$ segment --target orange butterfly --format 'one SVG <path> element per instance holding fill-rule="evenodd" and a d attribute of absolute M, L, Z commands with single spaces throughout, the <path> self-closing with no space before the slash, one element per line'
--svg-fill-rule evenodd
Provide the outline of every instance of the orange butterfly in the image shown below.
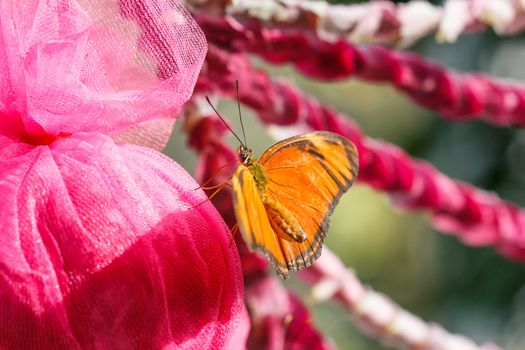
<path fill-rule="evenodd" d="M 358 168 L 358 158 L 355 146 L 346 138 L 330 132 L 311 132 L 286 139 L 275 144 L 266 150 L 257 161 L 252 152 L 231 130 L 241 144 L 239 151 L 239 158 L 241 163 L 233 175 L 233 190 L 234 210 L 239 228 L 249 248 L 263 253 L 274 265 L 279 276 L 286 279 L 290 270 L 296 271 L 308 267 L 320 256 L 322 247 L 329 225 L 329 218 L 342 194 L 349 189 L 357 176 Z"/>
<path fill-rule="evenodd" d="M 358 167 L 356 147 L 345 138 L 331 132 L 312 132 L 289 138 L 274 144 L 263 153 L 259 160 L 255 159 L 251 150 L 242 145 L 239 150 L 240 164 L 233 177 L 234 208 L 239 228 L 248 246 L 266 255 L 273 264 L 281 277 L 287 278 L 289 269 L 295 271 L 308 267 L 320 256 L 322 247 L 329 225 L 329 217 L 342 194 L 348 190 L 357 176 Z"/>

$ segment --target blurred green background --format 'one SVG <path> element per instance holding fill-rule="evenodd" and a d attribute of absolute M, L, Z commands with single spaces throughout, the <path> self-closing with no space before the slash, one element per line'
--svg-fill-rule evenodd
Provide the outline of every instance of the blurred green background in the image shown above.
<path fill-rule="evenodd" d="M 362 281 L 390 297 L 406 309 L 426 320 L 439 323 L 451 332 L 463 334 L 479 342 L 493 341 L 507 350 L 525 350 L 525 267 L 500 257 L 492 248 L 474 248 L 463 245 L 456 238 L 436 232 L 430 225 L 426 214 L 400 211 L 392 205 L 385 194 L 359 184 L 343 197 L 334 214 L 327 244 L 347 265 L 355 270 Z M 457 123 L 448 122 L 433 112 L 416 106 L 406 97 L 388 85 L 370 84 L 350 79 L 343 82 L 327 84 L 302 78 L 289 66 L 273 67 L 254 59 L 255 64 L 295 84 L 324 103 L 353 117 L 369 136 L 397 144 L 414 157 L 425 159 L 449 176 L 498 193 L 503 198 L 525 206 L 525 131 L 512 128 L 497 128 L 480 121 Z M 436 44 L 434 38 L 427 38 L 410 49 L 453 69 L 466 72 L 481 71 L 502 77 L 525 80 L 525 37 L 500 38 L 488 31 L 480 34 L 464 36 L 455 44 L 445 45 Z M 365 337 L 356 329 L 349 314 L 337 304 L 328 303 L 312 306 L 315 322 L 326 335 L 334 340 L 340 349 L 369 350 L 391 349 Z M 243 112 L 249 144 L 258 155 L 274 141 L 249 110 Z M 166 152 L 193 173 L 196 156 L 185 145 L 184 135 L 177 126 Z M 238 128 L 236 106 L 230 102 L 219 103 L 219 108 Z M 289 285 L 305 296 L 309 289 L 295 279 Z M 237 147 L 235 140 L 231 137 L 231 144 Z"/>

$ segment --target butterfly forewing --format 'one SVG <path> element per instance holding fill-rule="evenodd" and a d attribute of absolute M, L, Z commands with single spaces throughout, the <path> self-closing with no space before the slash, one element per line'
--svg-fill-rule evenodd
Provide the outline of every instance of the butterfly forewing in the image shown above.
<path fill-rule="evenodd" d="M 356 149 L 352 143 L 346 139 L 335 134 L 327 132 L 315 132 L 301 135 L 284 140 L 270 147 L 259 159 L 259 163 L 264 166 L 269 179 L 266 193 L 289 210 L 299 222 L 307 237 L 305 241 L 300 243 L 293 240 L 279 239 L 281 251 L 286 261 L 287 268 L 291 270 L 299 270 L 310 265 L 319 257 L 329 224 L 329 217 L 342 194 L 348 190 L 356 178 L 358 170 L 358 162 Z"/>

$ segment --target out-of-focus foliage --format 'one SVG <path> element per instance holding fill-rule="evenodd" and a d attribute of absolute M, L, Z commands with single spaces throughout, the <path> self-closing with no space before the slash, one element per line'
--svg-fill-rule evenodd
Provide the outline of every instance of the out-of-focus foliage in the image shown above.
<path fill-rule="evenodd" d="M 525 343 L 525 266 L 504 259 L 492 249 L 466 247 L 455 238 L 433 231 L 423 213 L 406 213 L 394 207 L 384 193 L 377 192 L 363 185 L 358 185 L 344 196 L 334 214 L 327 244 L 366 283 L 389 296 L 404 307 L 425 319 L 439 323 L 449 330 L 466 335 L 479 342 L 494 341 L 507 350 L 522 350 Z M 413 156 L 426 159 L 448 175 L 498 193 L 503 198 L 525 206 L 525 130 L 495 127 L 482 122 L 451 123 L 434 113 L 416 106 L 390 86 L 365 83 L 354 80 L 328 84 L 305 79 L 288 67 L 272 67 L 255 60 L 260 66 L 294 83 L 326 104 L 352 116 L 371 137 L 388 140 L 401 146 Z M 461 38 L 455 45 L 438 45 L 431 37 L 411 49 L 459 71 L 481 71 L 508 78 L 525 79 L 525 37 L 502 38 L 487 32 Z M 334 339 L 340 349 L 379 350 L 388 348 L 369 340 L 356 329 L 347 312 L 336 304 L 315 305 L 315 321 L 326 334 Z M 249 145 L 259 154 L 273 142 L 266 131 L 252 114 L 245 110 L 244 117 Z M 189 169 L 195 164 L 189 151 L 185 151 L 182 134 L 176 132 L 167 151 Z M 235 104 L 225 103 L 219 107 L 238 127 Z M 305 296 L 305 286 L 296 281 L 292 283 Z"/>

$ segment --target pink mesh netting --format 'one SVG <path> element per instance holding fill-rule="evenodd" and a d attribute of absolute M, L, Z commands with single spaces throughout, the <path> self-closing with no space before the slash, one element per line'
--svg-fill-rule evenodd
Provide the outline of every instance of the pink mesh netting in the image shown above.
<path fill-rule="evenodd" d="M 230 246 L 229 230 L 210 202 L 199 205 L 207 198 L 189 174 L 174 162 L 152 149 L 118 143 L 112 139 L 161 147 L 173 116 L 190 96 L 206 50 L 206 43 L 198 27 L 177 1 L 170 0 L 90 1 L 57 0 L 0 1 L 0 242 L 0 348 L 18 349 L 131 348 L 196 348 L 243 348 L 249 326 L 244 310 L 242 277 L 236 248 Z M 148 139 L 137 140 L 148 130 L 156 132 Z"/>
<path fill-rule="evenodd" d="M 133 144 L 146 147 L 160 151 L 162 151 L 168 142 L 172 132 L 175 120 L 172 118 L 158 118 L 143 122 L 131 127 L 123 132 L 113 136 L 113 139 L 119 143 Z"/>
<path fill-rule="evenodd" d="M 94 131 L 112 134 L 144 120 L 177 113 L 182 103 L 189 98 L 205 53 L 206 44 L 201 31 L 183 7 L 176 0 L 140 1 L 131 0 L 59 1 L 26 0 L 22 1 L 1 1 L 2 20 L 0 31 L 0 103 L 4 117 L 21 118 L 27 134 L 70 134 L 81 131 Z"/>

